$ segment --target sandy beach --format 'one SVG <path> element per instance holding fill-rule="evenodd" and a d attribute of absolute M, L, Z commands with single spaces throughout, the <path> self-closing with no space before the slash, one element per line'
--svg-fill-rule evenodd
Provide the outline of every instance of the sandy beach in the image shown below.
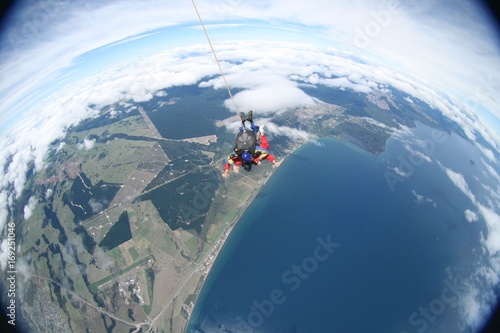
<path fill-rule="evenodd" d="M 212 247 L 206 254 L 201 264 L 205 267 L 205 273 L 203 282 L 199 284 L 195 292 L 195 301 L 194 299 L 195 308 L 199 296 L 206 282 L 211 270 L 219 255 L 223 249 L 226 242 L 230 236 L 234 228 L 242 216 L 247 210 L 251 203 L 252 203 L 263 187 L 268 181 L 279 167 L 274 167 L 269 171 L 269 175 L 261 181 L 251 194 L 245 201 L 243 205 L 235 216 Z M 285 160 L 287 156 L 291 154 L 303 145 L 300 145 L 289 152 L 281 161 L 281 163 Z M 192 313 L 192 311 L 190 314 L 183 332 L 187 332 Z M 231 181 L 229 178 L 224 181 Z"/>

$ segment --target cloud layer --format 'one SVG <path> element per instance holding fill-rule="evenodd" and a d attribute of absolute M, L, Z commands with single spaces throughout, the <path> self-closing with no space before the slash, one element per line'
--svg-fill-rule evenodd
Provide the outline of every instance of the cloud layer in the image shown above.
<path fill-rule="evenodd" d="M 246 25 L 254 25 L 240 33 L 241 39 L 296 40 L 327 45 L 337 45 L 340 41 L 348 49 L 358 47 L 382 56 L 381 60 L 397 65 L 405 72 L 413 72 L 435 85 L 447 90 L 472 106 L 484 105 L 497 115 L 500 91 L 500 78 L 494 73 L 500 73 L 498 34 L 489 24 L 490 20 L 481 7 L 474 1 L 424 1 L 420 2 L 357 0 L 347 2 L 339 0 L 313 0 L 309 2 L 277 0 L 263 2 L 234 0 L 204 1 L 198 0 L 197 5 L 206 23 L 218 22 L 212 26 L 217 40 L 237 37 L 229 32 L 224 36 L 215 32 L 228 23 L 232 29 Z M 100 48 L 126 43 L 145 35 L 157 33 L 157 29 L 187 24 L 199 25 L 191 1 L 169 2 L 155 0 L 139 1 L 55 1 L 21 2 L 20 8 L 7 23 L 9 27 L 0 40 L 0 57 L 2 61 L 0 87 L 2 120 L 12 118 L 13 114 L 6 111 L 19 104 L 25 109 L 34 101 L 27 92 L 41 88 L 56 77 L 57 72 L 71 65 L 82 55 Z M 271 28 L 266 32 L 256 20 L 270 22 Z M 325 79 L 330 85 L 340 85 L 344 79 Z M 201 33 L 196 41 L 204 41 Z M 117 54 L 116 59 L 123 59 L 122 54 Z M 193 40 L 187 40 L 184 44 L 192 44 Z M 294 30 L 296 35 L 285 34 Z M 253 53 L 258 50 L 246 50 Z"/>
<path fill-rule="evenodd" d="M 469 183 L 462 174 L 446 167 L 439 162 L 438 163 L 450 180 L 470 201 L 474 207 L 474 211 L 467 208 L 464 212 L 465 219 L 469 222 L 476 222 L 482 219 L 485 223 L 487 230 L 481 234 L 480 241 L 485 250 L 484 254 L 486 259 L 479 258 L 477 264 L 477 269 L 471 276 L 467 278 L 468 284 L 467 292 L 461 300 L 459 307 L 460 312 L 464 317 L 465 325 L 479 328 L 483 324 L 483 320 L 489 316 L 490 306 L 495 306 L 496 301 L 496 297 L 493 291 L 499 282 L 500 278 L 500 214 L 497 213 L 500 206 L 500 201 L 498 197 L 492 196 L 481 197 L 473 192 Z M 494 185 L 499 191 L 500 185 L 498 182 Z M 491 175 L 486 177 L 492 179 Z M 484 193 L 488 194 L 488 190 Z"/>
<path fill-rule="evenodd" d="M 243 89 L 233 97 L 241 110 L 253 109 L 262 114 L 269 114 L 314 103 L 313 99 L 298 88 L 298 84 L 324 83 L 317 78 L 342 78 L 334 83 L 338 88 L 359 91 L 361 86 L 368 91 L 386 91 L 388 86 L 395 87 L 413 98 L 422 100 L 461 126 L 470 139 L 484 152 L 485 160 L 491 160 L 491 154 L 498 154 L 499 140 L 498 135 L 479 121 L 473 111 L 454 99 L 435 90 L 423 81 L 367 59 L 353 59 L 345 50 L 317 47 L 312 45 L 283 42 L 247 41 L 232 41 L 215 44 L 230 86 Z M 6 207 L 22 190 L 28 168 L 33 165 L 36 172 L 44 167 L 43 160 L 52 142 L 64 136 L 66 129 L 84 119 L 99 114 L 99 108 L 123 100 L 143 101 L 150 100 L 157 90 L 177 85 L 193 84 L 208 76 L 218 75 L 218 71 L 209 49 L 203 44 L 188 47 L 177 48 L 113 66 L 98 74 L 82 79 L 55 92 L 50 97 L 35 105 L 15 131 L 8 131 L 0 143 L 0 164 L 6 166 L 7 172 L 0 176 L 0 209 L 1 225 L 5 225 Z M 199 84 L 201 86 L 223 89 L 223 81 L 219 77 Z M 480 134 L 490 146 L 486 148 L 476 140 Z M 81 142 L 82 148 L 90 149 L 93 143 L 89 140 Z M 232 110 L 232 102 L 228 99 L 225 104 Z M 420 156 L 429 161 L 427 156 Z"/>

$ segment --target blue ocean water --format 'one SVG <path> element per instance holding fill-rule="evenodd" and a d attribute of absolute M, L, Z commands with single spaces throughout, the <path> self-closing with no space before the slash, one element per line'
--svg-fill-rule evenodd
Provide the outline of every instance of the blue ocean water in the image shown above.
<path fill-rule="evenodd" d="M 481 158 L 468 142 L 453 134 L 439 133 L 420 124 L 406 139 L 391 139 L 382 155 L 377 157 L 349 144 L 332 139 L 324 139 L 304 146 L 287 158 L 262 190 L 238 223 L 219 256 L 200 295 L 191 319 L 189 332 L 392 332 L 399 333 L 426 332 L 461 332 L 464 328 L 458 302 L 467 293 L 464 281 L 477 269 L 480 233 L 486 231 L 483 223 L 468 223 L 463 215 L 466 209 L 474 209 L 473 203 L 447 177 L 443 165 L 463 174 L 466 180 L 480 177 L 477 163 Z M 394 171 L 396 167 L 404 177 Z"/>

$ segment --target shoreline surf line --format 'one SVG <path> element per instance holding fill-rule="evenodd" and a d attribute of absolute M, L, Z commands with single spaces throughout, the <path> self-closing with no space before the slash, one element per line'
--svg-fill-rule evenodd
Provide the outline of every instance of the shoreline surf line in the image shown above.
<path fill-rule="evenodd" d="M 201 284 L 194 293 L 193 310 L 188 316 L 186 323 L 186 325 L 182 331 L 184 333 L 189 333 L 188 330 L 192 315 L 197 304 L 201 293 L 209 277 L 213 267 L 225 246 L 235 227 L 237 226 L 240 219 L 263 188 L 272 177 L 276 171 L 288 157 L 311 141 L 308 141 L 290 149 L 292 150 L 284 156 L 281 161 L 280 166 L 272 168 L 269 175 L 252 193 L 240 210 L 223 232 L 219 239 L 215 242 L 222 241 L 218 251 L 213 254 L 214 258 L 210 265 L 207 268 L 207 273 Z M 211 251 L 209 250 L 202 261 L 205 260 L 208 255 Z"/>

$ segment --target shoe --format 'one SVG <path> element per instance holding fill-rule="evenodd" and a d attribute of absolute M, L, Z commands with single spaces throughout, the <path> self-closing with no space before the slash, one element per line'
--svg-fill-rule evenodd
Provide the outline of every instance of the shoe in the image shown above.
<path fill-rule="evenodd" d="M 240 112 L 240 118 L 242 123 L 243 123 L 247 120 L 244 112 Z"/>
<path fill-rule="evenodd" d="M 254 111 L 250 110 L 247 115 L 246 120 L 251 121 L 249 122 L 253 123 L 253 112 Z"/>

